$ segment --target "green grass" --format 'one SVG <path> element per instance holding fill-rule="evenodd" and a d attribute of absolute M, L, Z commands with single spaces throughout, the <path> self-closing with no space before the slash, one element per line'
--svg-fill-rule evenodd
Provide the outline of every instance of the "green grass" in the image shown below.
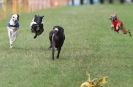
<path fill-rule="evenodd" d="M 0 87 L 80 87 L 80 85 L 83 81 L 87 80 L 86 72 L 90 72 L 92 78 L 98 77 L 106 75 L 109 76 L 109 82 L 103 87 L 133 87 L 133 39 L 127 35 L 123 35 L 121 31 L 118 35 L 110 29 L 110 22 L 108 18 L 110 17 L 111 13 L 116 12 L 125 24 L 126 28 L 131 30 L 133 34 L 133 5 L 96 5 L 94 6 L 89 6 L 69 7 L 50 9 L 43 10 L 35 12 L 30 13 L 26 13 L 20 14 L 20 22 L 21 26 L 20 29 L 19 34 L 15 43 L 15 47 L 13 49 L 9 49 L 8 39 L 7 34 L 6 25 L 9 19 L 8 15 L 6 20 L 0 21 L 0 80 Z M 54 25 L 59 25 L 64 27 L 66 36 L 66 39 L 60 55 L 60 59 L 53 61 L 51 55 L 51 51 L 47 49 L 49 46 L 48 34 Z M 30 31 L 29 25 L 34 15 L 35 14 L 45 15 L 44 20 L 44 24 L 45 30 L 43 34 L 36 39 L 33 39 L 33 35 Z"/>

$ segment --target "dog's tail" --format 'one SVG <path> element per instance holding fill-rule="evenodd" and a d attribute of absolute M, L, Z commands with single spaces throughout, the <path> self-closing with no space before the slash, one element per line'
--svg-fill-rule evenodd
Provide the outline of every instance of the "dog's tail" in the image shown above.
<path fill-rule="evenodd" d="M 54 55 L 55 47 L 54 36 L 55 36 L 53 32 L 52 39 L 52 58 L 54 61 Z"/>

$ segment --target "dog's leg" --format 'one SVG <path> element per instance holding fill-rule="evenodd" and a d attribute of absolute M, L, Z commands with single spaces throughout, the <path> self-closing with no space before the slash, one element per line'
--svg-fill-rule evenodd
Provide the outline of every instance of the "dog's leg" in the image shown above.
<path fill-rule="evenodd" d="M 10 48 L 14 47 L 12 46 L 13 44 L 13 30 L 11 30 L 10 33 Z"/>
<path fill-rule="evenodd" d="M 129 36 L 132 37 L 132 35 L 130 31 L 131 30 L 128 30 Z"/>
<path fill-rule="evenodd" d="M 114 26 L 115 25 L 111 24 L 111 29 L 114 30 Z"/>
<path fill-rule="evenodd" d="M 52 47 L 52 41 L 50 41 L 50 45 L 48 49 L 51 49 Z"/>
<path fill-rule="evenodd" d="M 12 30 L 9 28 L 7 28 L 8 32 L 8 36 L 9 40 L 10 48 L 12 48 L 12 42 L 13 44 L 12 39 Z"/>
<path fill-rule="evenodd" d="M 54 46 L 52 46 L 52 58 L 54 61 L 54 50 L 55 52 Z"/>
<path fill-rule="evenodd" d="M 35 34 L 34 39 L 37 37 L 37 34 Z"/>
<path fill-rule="evenodd" d="M 56 49 L 58 50 L 58 53 L 56 58 L 59 59 L 59 55 L 61 50 L 61 48 Z"/>
<path fill-rule="evenodd" d="M 14 31 L 13 32 L 13 42 L 16 40 L 17 30 L 16 30 Z"/>
<path fill-rule="evenodd" d="M 52 58 L 54 61 L 54 56 L 55 46 L 54 37 L 54 33 L 52 36 Z"/>
<path fill-rule="evenodd" d="M 129 33 L 129 36 L 132 37 L 132 35 L 130 31 L 130 30 L 123 29 L 122 32 L 123 30 L 123 34 L 125 34 Z"/>
<path fill-rule="evenodd" d="M 49 49 L 53 48 L 52 47 L 52 35 L 51 36 L 50 34 L 49 39 L 50 44 Z"/>

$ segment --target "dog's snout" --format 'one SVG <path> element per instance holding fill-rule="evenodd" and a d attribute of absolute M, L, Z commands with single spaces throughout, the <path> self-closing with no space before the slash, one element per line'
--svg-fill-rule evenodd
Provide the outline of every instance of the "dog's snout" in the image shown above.
<path fill-rule="evenodd" d="M 56 30 L 54 30 L 55 35 L 57 33 L 59 32 Z"/>
<path fill-rule="evenodd" d="M 15 23 L 17 23 L 17 20 L 15 20 Z"/>

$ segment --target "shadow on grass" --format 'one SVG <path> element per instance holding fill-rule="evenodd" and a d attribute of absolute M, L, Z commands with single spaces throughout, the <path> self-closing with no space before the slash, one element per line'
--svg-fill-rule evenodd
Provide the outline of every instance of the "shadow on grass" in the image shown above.
<path fill-rule="evenodd" d="M 45 51 L 45 52 L 52 51 L 47 48 L 29 48 L 17 47 L 10 48 L 6 47 L 3 47 L 2 50 L 5 51 L 23 51 L 21 52 L 28 51 L 34 51 L 38 52 L 42 51 L 40 52 Z"/>
<path fill-rule="evenodd" d="M 27 51 L 51 51 L 47 48 L 23 48 L 19 47 L 15 47 L 11 49 L 24 51 L 26 50 Z"/>

